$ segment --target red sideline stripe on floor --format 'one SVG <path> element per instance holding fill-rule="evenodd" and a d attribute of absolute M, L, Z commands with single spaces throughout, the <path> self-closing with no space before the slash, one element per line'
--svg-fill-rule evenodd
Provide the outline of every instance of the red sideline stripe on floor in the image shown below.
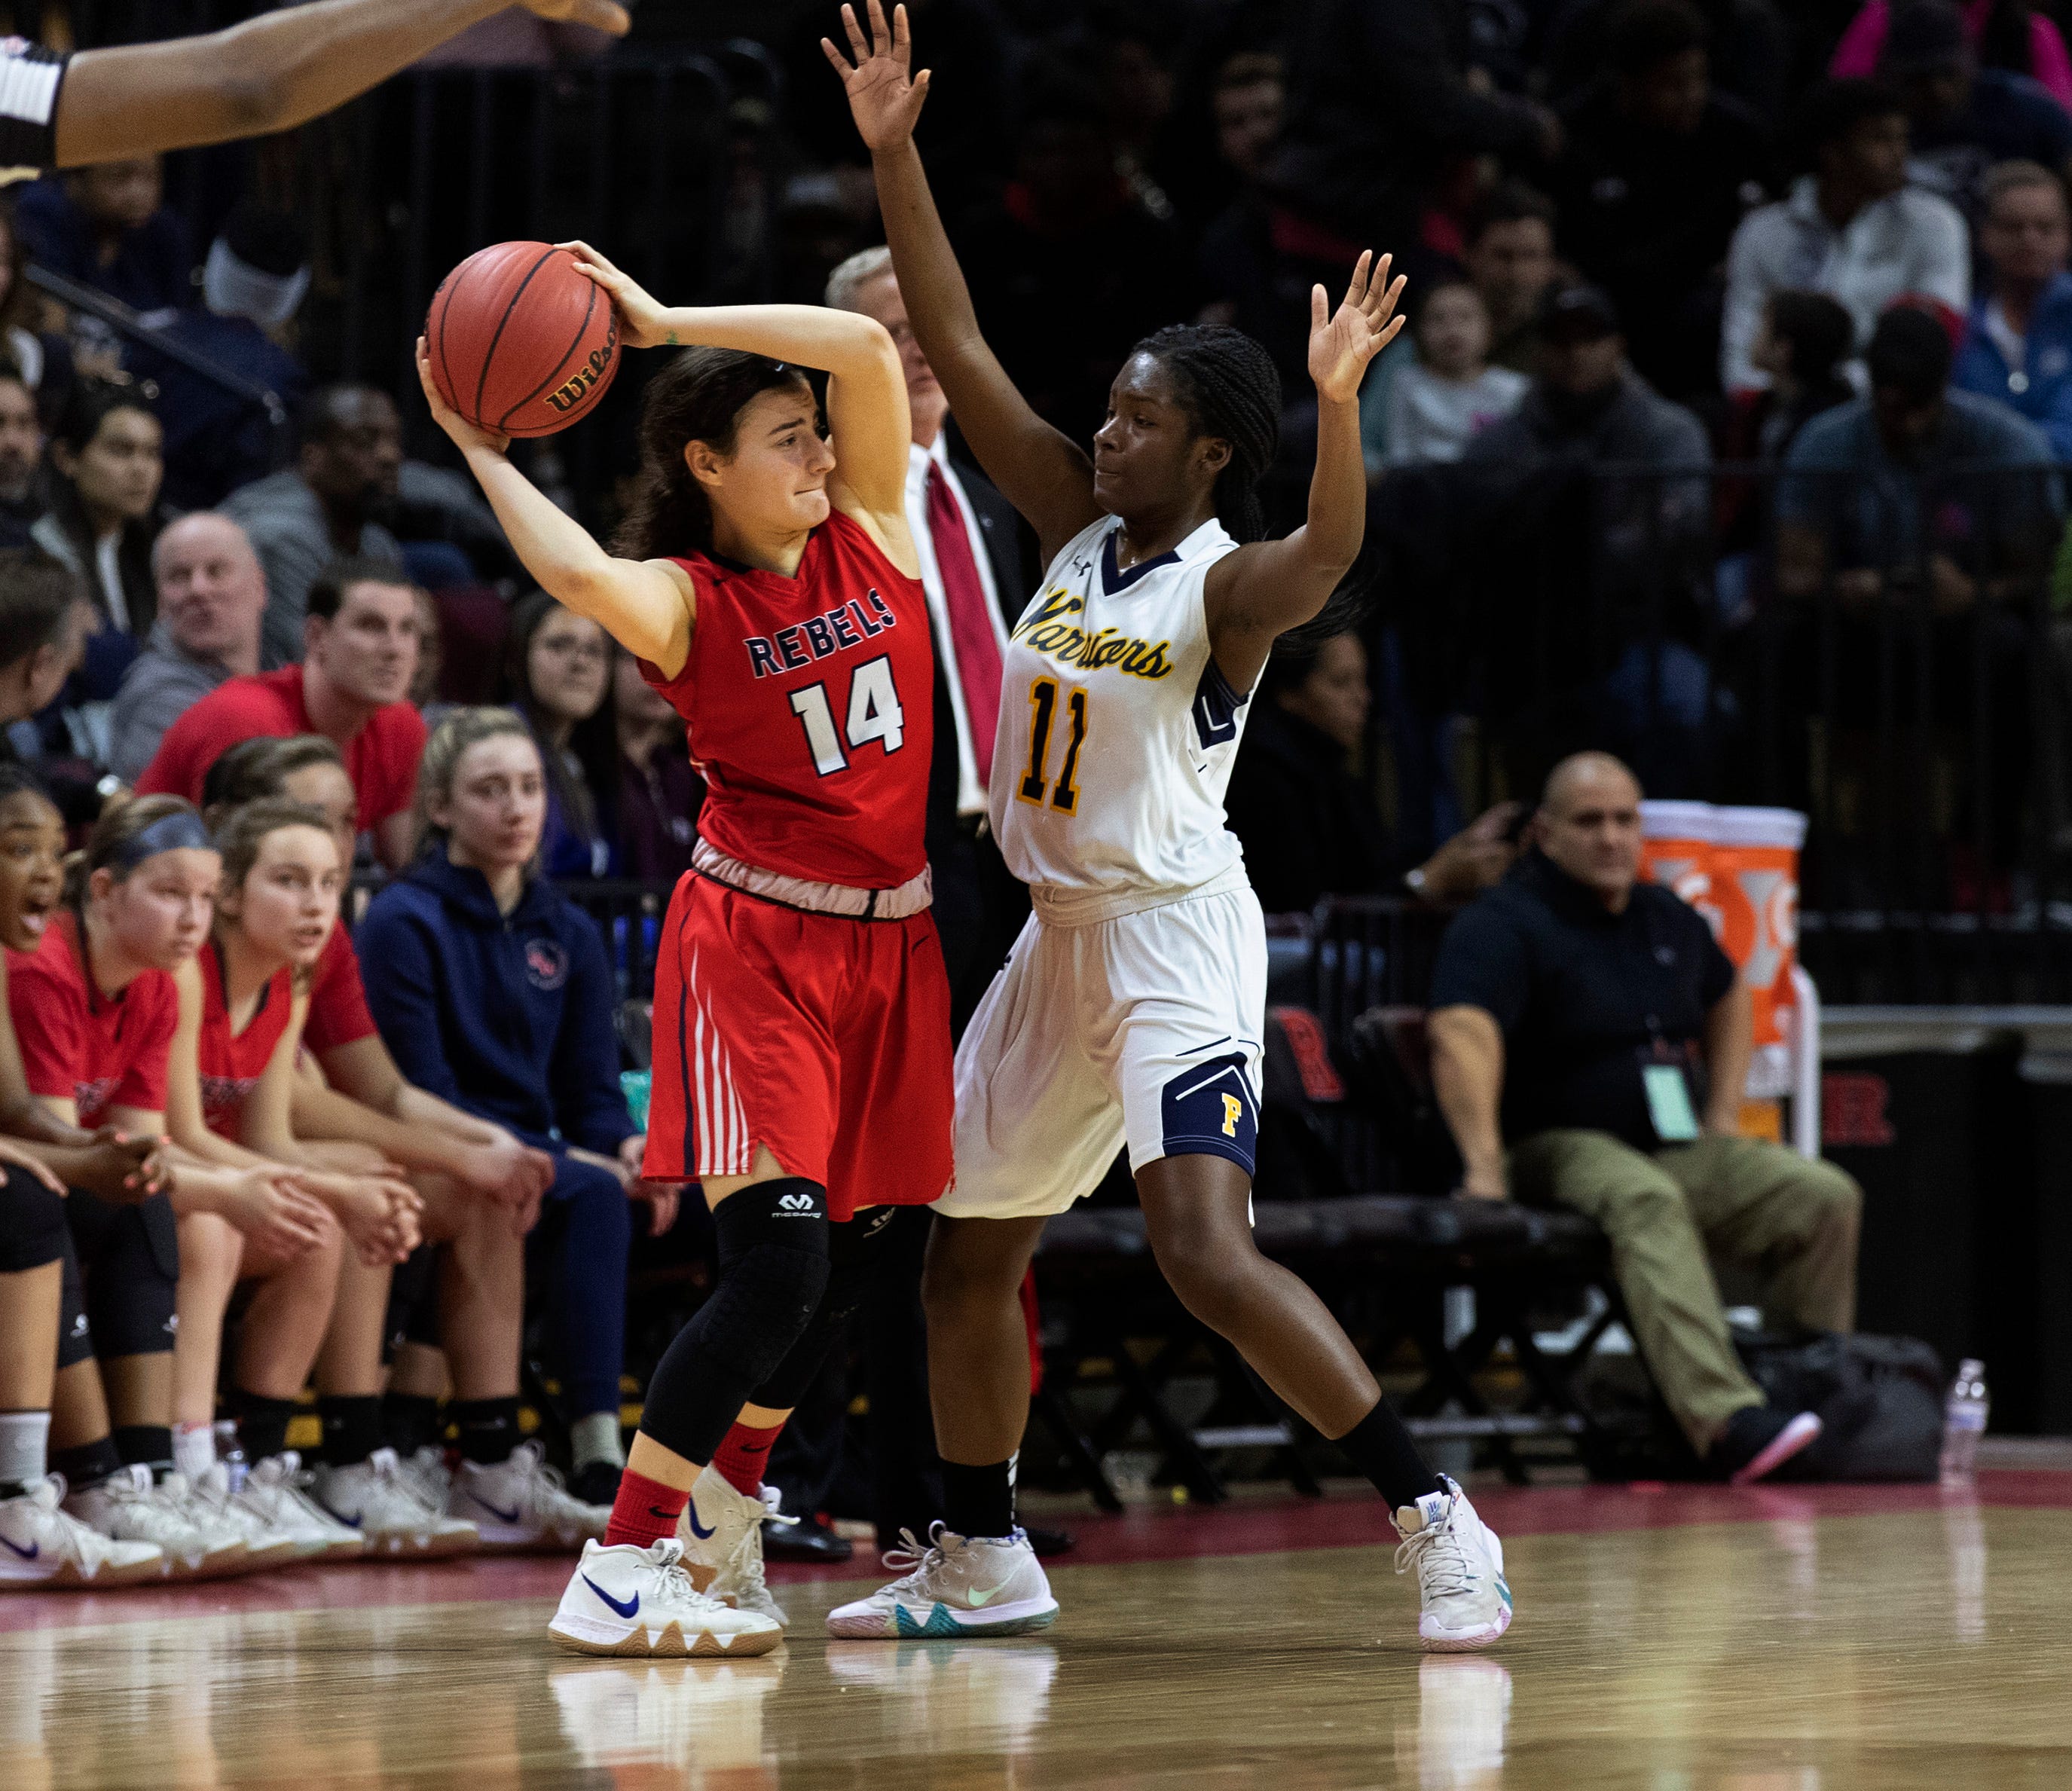
<path fill-rule="evenodd" d="M 0 1632 L 190 1619 L 250 1612 L 556 1599 L 571 1571 L 566 1557 L 499 1557 L 417 1566 L 371 1563 L 274 1572 L 240 1580 L 105 1592 L 0 1593 Z M 1481 1489 L 1476 1506 L 1501 1536 L 1603 1533 L 1707 1523 L 1764 1522 L 1927 1512 L 1970 1502 L 1969 1496 L 1933 1485 L 1730 1488 L 1642 1482 L 1626 1485 Z M 1394 1544 L 1395 1536 L 1384 1508 L 1369 1497 L 1137 1508 L 1120 1515 L 1066 1518 L 1079 1545 L 1050 1568 Z M 1992 1469 L 1977 1476 L 1976 1503 L 2003 1508 L 2072 1510 L 2072 1472 Z M 861 1547 L 849 1564 L 823 1567 L 772 1563 L 772 1581 L 866 1580 L 881 1577 L 872 1550 Z"/>

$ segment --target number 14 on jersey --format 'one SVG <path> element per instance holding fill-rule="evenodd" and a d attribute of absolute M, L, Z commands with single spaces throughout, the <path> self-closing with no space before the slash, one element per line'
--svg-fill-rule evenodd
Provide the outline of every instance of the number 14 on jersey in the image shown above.
<path fill-rule="evenodd" d="M 791 692 L 789 704 L 801 721 L 816 771 L 823 778 L 845 770 L 849 762 L 844 748 L 844 736 L 850 752 L 878 740 L 887 755 L 900 749 L 903 742 L 903 709 L 898 697 L 890 657 L 882 655 L 857 666 L 852 676 L 846 710 L 846 725 L 839 735 L 824 683 L 816 683 Z"/>

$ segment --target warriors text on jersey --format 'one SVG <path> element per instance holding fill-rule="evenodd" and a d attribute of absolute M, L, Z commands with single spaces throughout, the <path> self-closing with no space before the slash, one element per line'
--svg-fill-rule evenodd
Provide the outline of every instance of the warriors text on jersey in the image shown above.
<path fill-rule="evenodd" d="M 771 873 L 865 889 L 898 887 L 926 868 L 923 831 L 933 726 L 933 663 L 926 600 L 920 582 L 898 570 L 861 524 L 838 511 L 814 532 L 793 577 L 702 554 L 680 561 L 696 587 L 696 614 L 687 661 L 673 679 L 647 665 L 643 672 L 686 721 L 690 755 L 709 787 L 698 823 L 701 836 L 734 861 Z"/>
<path fill-rule="evenodd" d="M 1243 727 L 1245 699 L 1232 690 L 1211 655 L 1202 590 L 1210 567 L 1237 546 L 1218 521 L 1207 521 L 1169 552 L 1121 570 L 1117 565 L 1118 520 L 1106 517 L 1080 533 L 1058 555 L 1010 636 L 990 792 L 991 820 L 1010 868 L 1032 887 L 1040 914 L 1073 925 L 1147 908 L 1241 873 L 1241 848 L 1224 825 L 1223 798 Z"/>

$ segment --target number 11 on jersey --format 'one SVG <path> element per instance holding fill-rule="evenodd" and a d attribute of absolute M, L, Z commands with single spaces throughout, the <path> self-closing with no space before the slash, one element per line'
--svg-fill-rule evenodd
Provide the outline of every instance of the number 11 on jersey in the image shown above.
<path fill-rule="evenodd" d="M 1054 788 L 1046 780 L 1050 737 L 1059 706 L 1060 688 L 1055 679 L 1040 676 L 1030 686 L 1031 729 L 1030 756 L 1026 772 L 1018 783 L 1018 798 L 1041 807 L 1048 792 L 1051 807 L 1068 815 L 1075 811 L 1079 795 L 1075 778 L 1087 725 L 1087 694 L 1083 688 L 1069 688 L 1063 692 L 1063 704 L 1070 721 L 1070 735 Z"/>

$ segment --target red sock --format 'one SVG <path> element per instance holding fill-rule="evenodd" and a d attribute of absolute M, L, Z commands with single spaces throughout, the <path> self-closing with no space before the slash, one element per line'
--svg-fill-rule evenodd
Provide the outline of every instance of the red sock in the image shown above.
<path fill-rule="evenodd" d="M 623 1474 L 605 1538 L 606 1546 L 625 1544 L 642 1547 L 673 1536 L 689 1496 L 688 1492 L 641 1476 L 628 1468 Z"/>
<path fill-rule="evenodd" d="M 771 1449 L 783 1427 L 783 1423 L 768 1428 L 754 1428 L 736 1421 L 722 1442 L 709 1466 L 738 1490 L 752 1497 L 759 1495 L 763 1473 Z"/>

